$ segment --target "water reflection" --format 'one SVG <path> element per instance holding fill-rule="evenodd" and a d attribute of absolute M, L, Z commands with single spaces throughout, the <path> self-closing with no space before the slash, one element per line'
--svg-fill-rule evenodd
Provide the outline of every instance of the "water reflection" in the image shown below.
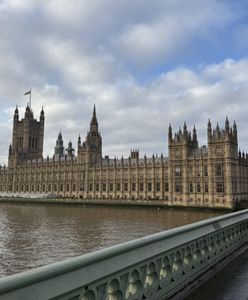
<path fill-rule="evenodd" d="M 55 205 L 36 205 L 0 204 L 0 275 L 1 277 L 39 266 L 44 265 L 112 245 L 178 226 L 219 215 L 221 213 L 215 212 L 205 212 L 161 209 L 159 212 L 154 208 L 117 207 L 77 206 Z"/>

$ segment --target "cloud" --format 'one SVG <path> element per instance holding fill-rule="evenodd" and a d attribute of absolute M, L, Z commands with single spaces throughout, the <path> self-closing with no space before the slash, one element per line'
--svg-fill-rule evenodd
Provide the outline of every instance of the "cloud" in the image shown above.
<path fill-rule="evenodd" d="M 0 2 L 0 24 L 1 28 L 0 59 L 0 130 L 0 163 L 6 162 L 8 151 L 8 145 L 11 141 L 12 116 L 16 103 L 20 109 L 20 115 L 23 115 L 28 98 L 22 94 L 32 86 L 32 107 L 37 118 L 43 105 L 45 110 L 45 134 L 44 155 L 52 155 L 58 132 L 62 131 L 66 146 L 71 139 L 75 148 L 78 134 L 85 138 L 88 130 L 94 101 L 96 105 L 100 128 L 103 138 L 103 152 L 110 155 L 127 156 L 131 147 L 139 147 L 142 153 L 167 152 L 167 126 L 170 121 L 175 129 L 186 120 L 191 128 L 195 124 L 199 129 L 199 139 L 206 144 L 205 125 L 209 116 L 216 122 L 228 115 L 239 122 L 242 133 L 241 146 L 246 137 L 245 130 L 245 116 L 247 88 L 247 60 L 238 58 L 228 59 L 224 53 L 217 61 L 214 54 L 216 42 L 225 28 L 233 24 L 233 11 L 230 3 L 212 0 L 201 2 L 194 0 L 181 1 L 177 0 L 171 2 L 160 0 L 156 1 L 140 0 L 132 1 L 94 0 L 90 1 L 72 0 L 30 1 L 9 0 Z M 212 63 L 206 63 L 197 49 L 209 48 Z"/>
<path fill-rule="evenodd" d="M 119 48 L 120 53 L 133 64 L 137 65 L 143 69 L 149 67 L 163 63 L 167 63 L 180 55 L 184 55 L 189 47 L 189 52 L 192 52 L 192 39 L 209 39 L 209 34 L 214 35 L 213 31 L 224 26 L 231 19 L 231 12 L 219 2 L 214 1 L 202 2 L 192 0 L 183 2 L 181 1 L 173 1 L 173 4 L 164 3 L 164 5 L 159 4 L 155 9 L 155 15 L 148 22 L 146 18 L 131 24 L 125 28 L 116 43 Z"/>

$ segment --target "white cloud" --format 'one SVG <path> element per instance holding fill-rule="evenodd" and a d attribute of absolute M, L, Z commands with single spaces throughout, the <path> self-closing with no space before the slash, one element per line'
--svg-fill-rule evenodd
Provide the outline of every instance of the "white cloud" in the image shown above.
<path fill-rule="evenodd" d="M 9 143 L 11 139 L 12 116 L 15 105 L 19 104 L 22 116 L 28 99 L 22 94 L 32 86 L 34 116 L 39 117 L 40 108 L 44 106 L 46 119 L 44 155 L 52 154 L 58 132 L 61 130 L 66 144 L 71 139 L 75 148 L 79 132 L 83 138 L 87 132 L 94 102 L 96 102 L 100 128 L 102 132 L 104 154 L 117 155 L 127 155 L 131 147 L 139 147 L 142 153 L 167 152 L 167 128 L 169 121 L 177 128 L 186 119 L 191 127 L 195 123 L 199 129 L 200 138 L 205 144 L 205 125 L 210 115 L 215 121 L 224 119 L 226 114 L 240 121 L 242 131 L 245 127 L 248 64 L 246 59 L 234 60 L 224 59 L 219 63 L 192 68 L 186 64 L 178 68 L 177 61 L 178 57 L 182 60 L 190 55 L 192 48 L 196 49 L 198 41 L 207 40 L 211 46 L 211 40 L 218 36 L 218 30 L 222 30 L 232 17 L 231 8 L 223 2 L 212 0 L 201 2 L 194 0 L 181 1 L 177 0 L 169 2 L 161 0 L 155 1 L 142 0 L 130 1 L 97 0 L 87 1 L 74 0 L 30 1 L 9 0 L 0 2 L 0 24 L 1 28 L 0 59 L 0 103 L 1 107 L 0 122 L 0 162 L 6 161 Z M 168 63 L 170 67 L 164 67 Z"/>

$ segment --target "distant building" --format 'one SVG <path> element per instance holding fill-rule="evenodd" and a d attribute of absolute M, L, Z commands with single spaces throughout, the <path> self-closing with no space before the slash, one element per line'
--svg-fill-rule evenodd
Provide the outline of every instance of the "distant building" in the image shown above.
<path fill-rule="evenodd" d="M 218 124 L 213 130 L 209 120 L 207 128 L 208 140 L 208 146 L 199 147 L 195 127 L 192 133 L 188 130 L 186 124 L 173 137 L 171 125 L 169 126 L 168 137 L 169 156 L 139 157 L 139 149 L 131 150 L 130 157 L 118 159 L 111 159 L 107 156 L 102 158 L 102 139 L 98 127 L 95 106 L 90 124 L 90 129 L 84 142 L 80 142 L 82 137 L 78 136 L 77 157 L 70 141 L 65 151 L 61 131 L 58 136 L 53 157 L 43 158 L 44 112 L 42 108 L 39 121 L 35 120 L 31 108 L 27 106 L 24 119 L 19 120 L 19 113 L 17 107 L 14 113 L 12 143 L 9 148 L 8 167 L 0 167 L 0 193 L 38 194 L 45 193 L 62 197 L 70 197 L 86 199 L 106 199 L 141 200 L 158 201 L 162 204 L 173 206 L 222 207 L 232 208 L 239 200 L 248 199 L 248 155 L 238 151 L 237 125 L 230 126 L 227 118 L 224 129 L 220 129 Z"/>

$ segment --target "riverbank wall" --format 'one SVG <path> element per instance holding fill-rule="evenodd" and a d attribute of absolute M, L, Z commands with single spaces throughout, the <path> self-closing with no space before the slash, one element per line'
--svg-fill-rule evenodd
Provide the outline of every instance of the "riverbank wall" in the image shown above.
<path fill-rule="evenodd" d="M 129 206 L 146 207 L 150 207 L 159 209 L 162 208 L 175 209 L 179 209 L 204 210 L 208 210 L 223 211 L 230 212 L 234 210 L 224 207 L 213 207 L 197 206 L 192 204 L 188 205 L 168 205 L 168 201 L 154 200 L 139 200 L 105 199 L 89 199 L 67 198 L 36 198 L 10 197 L 0 197 L 0 203 L 25 204 L 41 204 L 74 205 L 79 205 L 83 206 L 90 205 L 116 206 Z"/>

